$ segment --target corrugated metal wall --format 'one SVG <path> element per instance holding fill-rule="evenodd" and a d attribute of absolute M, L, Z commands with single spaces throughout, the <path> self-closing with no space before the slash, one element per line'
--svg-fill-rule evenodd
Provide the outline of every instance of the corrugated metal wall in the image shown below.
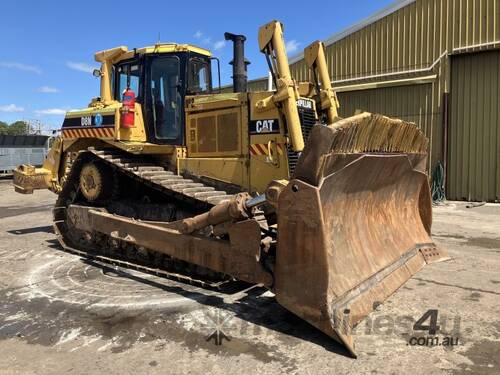
<path fill-rule="evenodd" d="M 268 83 L 267 78 L 258 79 L 251 81 L 248 82 L 248 90 L 252 92 L 257 91 L 266 91 Z"/>
<path fill-rule="evenodd" d="M 376 113 L 381 113 L 389 116 L 403 119 L 403 120 L 419 124 L 425 132 L 429 132 L 437 114 L 432 113 L 432 84 L 421 84 L 419 85 L 387 87 L 375 89 L 345 92 L 339 92 L 338 96 L 341 106 L 338 113 L 343 117 L 351 116 L 357 110 L 364 110 Z"/>
<path fill-rule="evenodd" d="M 417 0 L 410 2 L 404 0 L 392 13 L 369 21 L 367 25 L 350 33 L 334 36 L 327 42 L 327 60 L 334 86 L 339 87 L 370 83 L 384 83 L 379 86 L 395 86 L 363 90 L 339 92 L 342 116 L 348 116 L 356 109 L 370 110 L 404 118 L 413 118 L 430 139 L 429 168 L 433 169 L 438 161 L 444 162 L 443 138 L 444 128 L 443 98 L 445 93 L 450 93 L 450 56 L 459 54 L 500 48 L 500 0 Z M 292 75 L 299 81 L 310 81 L 310 74 L 301 56 L 291 60 Z M 403 81 L 425 76 L 434 76 L 428 85 L 411 85 Z M 263 78 L 249 85 L 251 90 L 256 90 L 267 80 Z M 463 138 L 463 147 L 470 141 Z M 454 117 L 448 126 L 453 126 Z M 453 192 L 452 196 L 459 197 Z"/>
<path fill-rule="evenodd" d="M 268 85 L 268 81 L 267 76 L 266 78 L 250 80 L 248 82 L 248 91 L 254 92 L 255 91 L 267 91 Z M 226 85 L 221 87 L 221 92 L 226 93 L 232 92 L 233 88 L 232 84 L 230 85 Z"/>
<path fill-rule="evenodd" d="M 452 62 L 451 95 L 450 101 L 451 117 L 449 132 L 449 142 L 448 187 L 447 192 L 449 198 L 482 201 L 491 201 L 500 200 L 500 57 L 500 51 L 493 51 L 453 57 Z"/>
<path fill-rule="evenodd" d="M 443 92 L 449 92 L 449 70 L 448 55 L 458 48 L 491 42 L 500 41 L 500 0 L 418 0 L 351 34 L 327 47 L 327 57 L 331 76 L 337 85 L 392 80 L 427 74 L 432 71 L 438 75 L 430 90 L 423 93 L 429 102 L 428 113 L 432 118 L 431 123 L 420 124 L 430 139 L 430 166 L 432 167 L 443 158 L 443 115 L 442 110 Z M 415 90 L 411 89 L 406 92 L 403 88 L 400 92 L 398 112 L 405 116 L 405 108 L 414 110 Z M 299 81 L 309 81 L 309 72 L 304 62 L 301 60 L 291 65 L 292 74 Z M 362 101 L 366 94 L 362 90 L 345 95 L 346 100 Z M 383 96 L 387 93 L 387 89 L 375 89 Z M 341 105 L 351 109 L 352 105 L 343 101 Z M 380 77 L 370 77 L 374 75 L 383 75 Z M 375 108 L 385 109 L 383 105 Z M 410 112 L 407 116 L 412 117 Z"/>
<path fill-rule="evenodd" d="M 368 75 L 396 72 L 403 70 L 428 68 L 445 51 L 451 52 L 455 48 L 500 40 L 500 2 L 496 0 L 418 0 L 356 32 L 328 46 L 327 53 L 331 76 L 336 80 L 356 78 Z M 294 76 L 299 80 L 309 80 L 309 73 L 303 60 L 291 65 Z"/>

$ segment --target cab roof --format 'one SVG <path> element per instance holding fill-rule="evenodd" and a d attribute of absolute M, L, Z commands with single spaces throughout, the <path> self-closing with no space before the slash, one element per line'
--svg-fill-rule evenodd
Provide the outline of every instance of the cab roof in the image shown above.
<path fill-rule="evenodd" d="M 122 46 L 102 51 L 96 52 L 95 57 L 96 61 L 102 61 L 102 57 L 112 55 L 117 56 L 112 60 L 115 62 L 132 58 L 136 54 L 170 53 L 177 52 L 186 52 L 188 51 L 193 52 L 210 57 L 212 53 L 208 50 L 203 48 L 188 44 L 166 43 L 158 43 L 154 45 L 138 48 L 129 51 L 127 46 Z M 114 51 L 120 51 L 117 53 L 111 53 Z"/>

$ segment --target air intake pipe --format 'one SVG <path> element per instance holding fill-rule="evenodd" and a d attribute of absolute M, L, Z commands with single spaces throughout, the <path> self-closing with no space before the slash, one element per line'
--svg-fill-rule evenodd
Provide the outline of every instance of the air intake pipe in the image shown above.
<path fill-rule="evenodd" d="M 238 35 L 227 32 L 224 34 L 225 40 L 231 40 L 233 43 L 233 59 L 230 63 L 233 67 L 233 92 L 247 92 L 247 66 L 251 63 L 245 59 L 244 50 L 244 42 L 246 41 L 246 37 L 243 35 Z"/>

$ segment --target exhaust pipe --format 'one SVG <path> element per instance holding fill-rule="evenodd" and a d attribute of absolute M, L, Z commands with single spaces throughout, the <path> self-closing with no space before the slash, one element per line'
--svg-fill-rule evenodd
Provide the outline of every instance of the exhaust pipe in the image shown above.
<path fill-rule="evenodd" d="M 238 35 L 227 32 L 224 34 L 225 40 L 231 40 L 233 43 L 233 59 L 230 63 L 233 67 L 233 92 L 247 92 L 247 66 L 251 63 L 245 59 L 244 50 L 244 42 L 246 41 L 246 37 L 243 35 Z"/>

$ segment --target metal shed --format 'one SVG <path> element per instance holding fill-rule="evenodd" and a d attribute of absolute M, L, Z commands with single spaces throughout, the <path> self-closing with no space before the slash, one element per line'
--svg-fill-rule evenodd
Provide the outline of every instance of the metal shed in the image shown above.
<path fill-rule="evenodd" d="M 38 166 L 42 164 L 48 150 L 49 137 L 41 135 L 21 135 L 17 136 L 9 135 L 0 135 L 0 173 L 11 173 L 18 165 L 25 164 L 29 164 Z"/>
<path fill-rule="evenodd" d="M 325 40 L 330 73 L 341 103 L 340 114 L 348 117 L 357 109 L 386 114 L 416 122 L 430 139 L 429 169 L 434 168 L 439 161 L 445 164 L 447 197 L 453 199 L 500 201 L 500 118 L 498 114 L 500 67 L 498 56 L 500 45 L 500 0 L 402 0 L 394 3 L 347 29 Z M 299 81 L 310 81 L 309 72 L 303 60 L 303 53 L 290 59 L 292 74 Z M 261 88 L 267 77 L 249 84 L 250 89 Z M 495 51 L 482 55 L 482 51 Z"/>

